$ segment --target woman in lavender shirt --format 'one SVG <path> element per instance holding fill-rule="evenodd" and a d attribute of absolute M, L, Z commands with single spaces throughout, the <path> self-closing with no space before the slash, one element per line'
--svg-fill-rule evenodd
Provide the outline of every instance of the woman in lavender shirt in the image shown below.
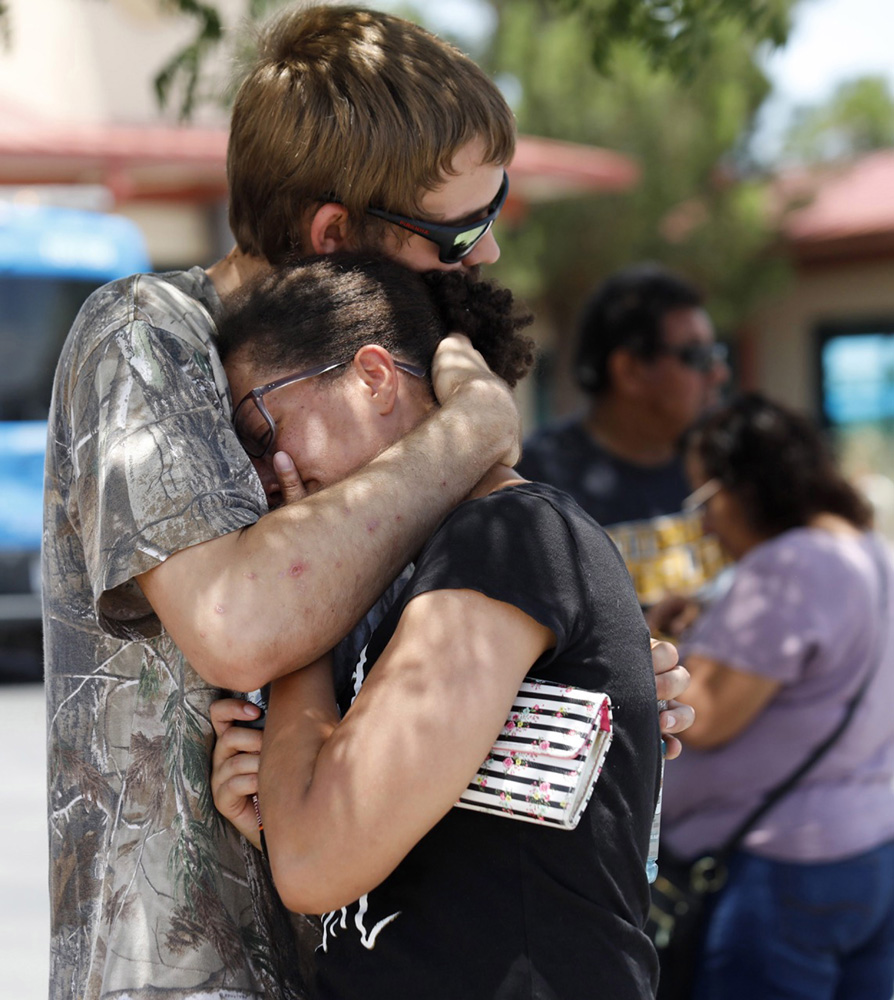
<path fill-rule="evenodd" d="M 832 732 L 867 673 L 878 668 L 848 728 L 818 765 L 753 827 L 730 865 L 728 883 L 716 897 L 693 995 L 694 999 L 891 1000 L 894 981 L 894 630 L 891 626 L 892 560 L 884 542 L 870 532 L 871 511 L 864 499 L 839 475 L 816 429 L 804 419 L 757 395 L 746 396 L 709 418 L 691 439 L 689 470 L 703 500 L 706 520 L 737 563 L 731 587 L 684 632 L 681 658 L 693 677 L 685 699 L 696 708 L 696 721 L 684 738 L 686 753 L 666 771 L 662 843 L 682 858 L 693 858 L 724 843 L 744 818 Z M 682 625 L 692 608 L 671 600 L 655 608 L 649 624 L 669 631 Z"/>

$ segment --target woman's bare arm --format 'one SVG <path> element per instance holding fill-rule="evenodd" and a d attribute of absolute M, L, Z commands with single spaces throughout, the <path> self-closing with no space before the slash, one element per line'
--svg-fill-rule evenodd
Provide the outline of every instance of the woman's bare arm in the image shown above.
<path fill-rule="evenodd" d="M 739 670 L 703 656 L 691 655 L 686 658 L 685 664 L 691 676 L 691 682 L 683 698 L 695 711 L 695 721 L 682 736 L 684 745 L 702 750 L 713 749 L 728 742 L 740 734 L 769 703 L 781 687 L 779 682 L 760 675 Z"/>
<path fill-rule="evenodd" d="M 329 670 L 318 664 L 275 682 L 261 756 L 259 793 L 274 881 L 288 908 L 317 914 L 347 905 L 380 883 L 429 829 L 447 813 L 485 757 L 506 718 L 522 679 L 542 652 L 554 643 L 552 632 L 516 608 L 469 590 L 443 590 L 418 595 L 407 605 L 395 633 L 344 719 L 339 723 Z"/>

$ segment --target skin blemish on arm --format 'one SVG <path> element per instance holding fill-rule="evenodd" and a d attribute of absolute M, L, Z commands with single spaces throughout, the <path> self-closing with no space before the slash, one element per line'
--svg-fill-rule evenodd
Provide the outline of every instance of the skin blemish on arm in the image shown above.
<path fill-rule="evenodd" d="M 375 519 L 367 523 L 367 529 L 368 533 L 373 533 L 379 528 L 381 523 L 379 519 Z"/>
<path fill-rule="evenodd" d="M 224 607 L 218 604 L 214 608 L 215 614 L 221 615 L 225 613 Z"/>
<path fill-rule="evenodd" d="M 257 574 L 252 571 L 244 573 L 244 577 L 249 580 L 253 580 L 257 579 Z"/>
<path fill-rule="evenodd" d="M 305 565 L 300 563 L 295 563 L 290 567 L 288 571 L 288 575 L 292 577 L 297 577 L 301 575 L 305 570 Z"/>

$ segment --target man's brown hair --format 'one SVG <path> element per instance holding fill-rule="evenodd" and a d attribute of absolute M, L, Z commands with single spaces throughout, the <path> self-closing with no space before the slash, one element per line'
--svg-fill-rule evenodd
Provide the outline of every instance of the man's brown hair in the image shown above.
<path fill-rule="evenodd" d="M 506 165 L 514 153 L 515 131 L 513 115 L 494 83 L 474 62 L 455 48 L 410 21 L 356 6 L 298 6 L 277 17 L 261 34 L 257 58 L 240 87 L 233 110 L 227 162 L 230 197 L 230 225 L 240 249 L 276 264 L 310 249 L 301 247 L 301 225 L 311 208 L 332 199 L 347 208 L 355 236 L 365 243 L 376 242 L 385 224 L 364 214 L 369 206 L 410 215 L 418 214 L 421 195 L 442 183 L 458 150 L 472 140 L 482 140 L 485 162 Z"/>

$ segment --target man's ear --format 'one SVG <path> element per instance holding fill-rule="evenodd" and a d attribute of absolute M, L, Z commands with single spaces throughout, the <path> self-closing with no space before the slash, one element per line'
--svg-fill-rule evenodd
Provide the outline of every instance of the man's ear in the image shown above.
<path fill-rule="evenodd" d="M 311 252 L 315 254 L 327 254 L 342 250 L 351 249 L 351 238 L 348 212 L 343 205 L 333 202 L 326 202 L 312 216 L 309 229 L 309 241 Z"/>
<path fill-rule="evenodd" d="M 390 352 L 378 345 L 365 345 L 356 352 L 353 361 L 354 371 L 367 388 L 370 402 L 380 415 L 387 416 L 393 411 L 398 398 L 399 380 L 398 373 Z"/>
<path fill-rule="evenodd" d="M 607 361 L 609 384 L 614 392 L 627 396 L 637 396 L 642 392 L 644 367 L 648 362 L 625 347 L 619 347 L 612 352 Z"/>

